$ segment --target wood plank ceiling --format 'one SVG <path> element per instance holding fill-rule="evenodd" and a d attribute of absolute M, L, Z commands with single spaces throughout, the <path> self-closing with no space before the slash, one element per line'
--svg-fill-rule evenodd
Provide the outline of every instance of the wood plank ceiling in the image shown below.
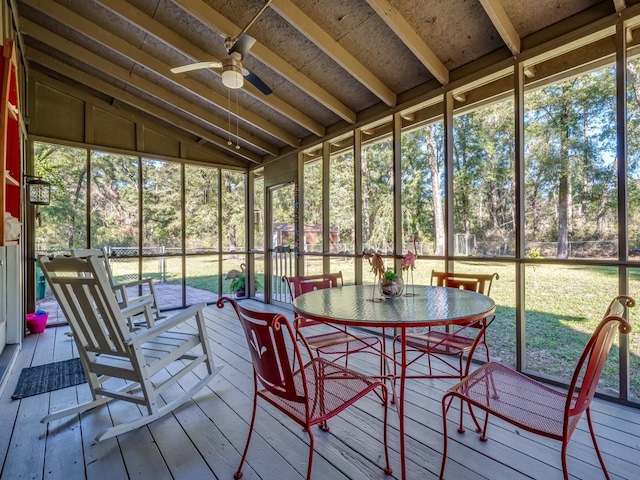
<path fill-rule="evenodd" d="M 374 113 L 391 112 L 432 90 L 440 90 L 464 72 L 474 71 L 474 67 L 516 56 L 546 29 L 560 35 L 576 26 L 615 14 L 640 0 L 273 0 L 17 0 L 18 23 L 29 73 L 37 72 L 128 109 L 154 117 L 200 143 L 221 151 L 221 161 L 255 167 L 355 124 Z M 194 62 L 225 60 L 229 57 L 224 45 L 226 37 L 236 38 L 267 2 L 266 7 L 246 32 L 257 40 L 242 61 L 244 67 L 261 78 L 274 92 L 267 96 L 246 80 L 242 89 L 229 89 L 222 84 L 219 68 L 173 74 L 170 68 Z"/>

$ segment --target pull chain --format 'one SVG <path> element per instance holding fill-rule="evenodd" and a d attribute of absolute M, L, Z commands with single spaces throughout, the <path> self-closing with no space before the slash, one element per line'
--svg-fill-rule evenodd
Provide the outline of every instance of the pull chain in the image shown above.
<path fill-rule="evenodd" d="M 236 98 L 236 144 L 235 148 L 238 150 L 240 149 L 239 140 L 239 121 L 238 119 L 239 115 L 238 94 L 238 90 L 237 88 L 235 92 Z"/>
<path fill-rule="evenodd" d="M 227 103 L 228 123 L 228 139 L 227 143 L 230 147 L 231 146 L 233 142 L 231 140 L 231 108 L 230 91 L 231 90 L 227 89 Z"/>

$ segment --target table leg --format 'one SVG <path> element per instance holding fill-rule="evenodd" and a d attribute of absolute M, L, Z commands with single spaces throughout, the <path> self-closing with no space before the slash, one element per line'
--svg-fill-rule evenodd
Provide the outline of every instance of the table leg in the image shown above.
<path fill-rule="evenodd" d="M 405 445 L 404 418 L 404 396 L 406 376 L 406 328 L 401 328 L 401 365 L 400 386 L 398 396 L 396 400 L 399 419 L 399 433 L 400 449 L 401 471 L 401 479 L 406 480 L 406 468 Z"/>

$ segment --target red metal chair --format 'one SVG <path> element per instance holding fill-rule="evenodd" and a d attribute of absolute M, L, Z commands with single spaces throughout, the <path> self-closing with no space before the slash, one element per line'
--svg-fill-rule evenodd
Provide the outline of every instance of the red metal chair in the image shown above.
<path fill-rule="evenodd" d="M 490 359 L 489 349 L 486 340 L 486 330 L 496 317 L 493 315 L 487 318 L 461 325 L 453 332 L 431 329 L 424 332 L 406 335 L 406 345 L 407 353 L 417 351 L 418 355 L 408 364 L 411 365 L 424 356 L 427 355 L 429 375 L 408 375 L 407 378 L 464 378 L 468 373 L 472 358 L 478 347 L 484 347 L 487 363 Z M 476 292 L 489 296 L 493 280 L 499 278 L 498 274 L 467 274 L 432 271 L 431 285 L 458 288 Z M 432 370 L 431 356 L 435 357 L 456 372 L 455 374 L 434 375 Z M 394 339 L 393 345 L 394 359 L 400 352 L 400 336 Z M 466 368 L 462 368 L 465 356 L 467 359 Z M 457 358 L 458 364 L 452 362 L 451 357 Z M 470 336 L 469 332 L 474 332 Z"/>
<path fill-rule="evenodd" d="M 449 390 L 442 398 L 444 446 L 440 480 L 444 475 L 447 452 L 447 413 L 454 399 L 458 398 L 469 405 L 472 417 L 482 441 L 487 441 L 486 432 L 490 415 L 494 415 L 521 429 L 562 442 L 561 457 L 564 479 L 568 480 L 566 453 L 569 441 L 583 413 L 585 412 L 592 440 L 605 477 L 609 476 L 599 449 L 591 420 L 590 405 L 614 338 L 616 325 L 621 333 L 629 333 L 632 327 L 624 317 L 625 307 L 634 307 L 635 301 L 629 297 L 619 296 L 612 301 L 603 319 L 595 330 L 578 362 L 568 392 L 561 392 L 549 387 L 503 365 L 495 362 L 486 363 Z M 472 411 L 476 409 L 482 410 L 486 413 L 482 429 Z M 459 432 L 464 433 L 461 414 Z"/>
<path fill-rule="evenodd" d="M 329 332 L 312 335 L 305 335 L 301 330 L 310 326 L 317 325 L 322 323 L 300 316 L 296 316 L 294 323 L 297 338 L 304 343 L 311 356 L 313 351 L 318 355 L 332 355 L 333 360 L 345 359 L 345 367 L 348 367 L 348 355 L 361 352 L 377 355 L 380 360 L 380 376 L 385 376 L 385 359 L 382 339 L 376 335 L 356 335 L 345 328 L 327 324 L 321 324 L 331 328 Z M 302 294 L 315 290 L 329 288 L 335 288 L 343 285 L 342 272 L 334 273 L 304 276 L 283 277 L 282 281 L 286 282 L 292 299 Z M 384 330 L 381 337 L 384 338 Z"/>
<path fill-rule="evenodd" d="M 252 311 L 239 305 L 235 300 L 223 296 L 217 303 L 218 308 L 223 308 L 225 302 L 230 302 L 237 314 L 244 331 L 253 363 L 254 379 L 254 396 L 252 417 L 245 447 L 238 469 L 234 475 L 235 480 L 242 477 L 242 466 L 246 457 L 255 422 L 258 397 L 262 398 L 302 426 L 309 435 L 310 445 L 307 474 L 307 480 L 311 478 L 314 447 L 314 438 L 311 427 L 318 424 L 323 431 L 329 431 L 327 421 L 366 395 L 380 388 L 384 406 L 383 436 L 385 461 L 384 473 L 391 475 L 392 471 L 389 462 L 387 439 L 387 389 L 383 382 L 354 372 L 321 357 L 312 358 L 307 364 L 302 363 L 302 358 L 294 332 L 288 320 L 282 314 Z M 303 365 L 295 371 L 295 365 Z"/>

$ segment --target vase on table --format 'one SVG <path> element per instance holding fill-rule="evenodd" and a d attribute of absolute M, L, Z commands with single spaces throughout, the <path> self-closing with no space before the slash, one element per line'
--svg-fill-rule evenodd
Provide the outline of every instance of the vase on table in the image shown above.
<path fill-rule="evenodd" d="M 383 278 L 380 282 L 380 292 L 383 297 L 388 298 L 393 298 L 397 297 L 401 295 L 404 287 L 403 279 L 399 277 L 392 280 L 385 279 Z"/>

